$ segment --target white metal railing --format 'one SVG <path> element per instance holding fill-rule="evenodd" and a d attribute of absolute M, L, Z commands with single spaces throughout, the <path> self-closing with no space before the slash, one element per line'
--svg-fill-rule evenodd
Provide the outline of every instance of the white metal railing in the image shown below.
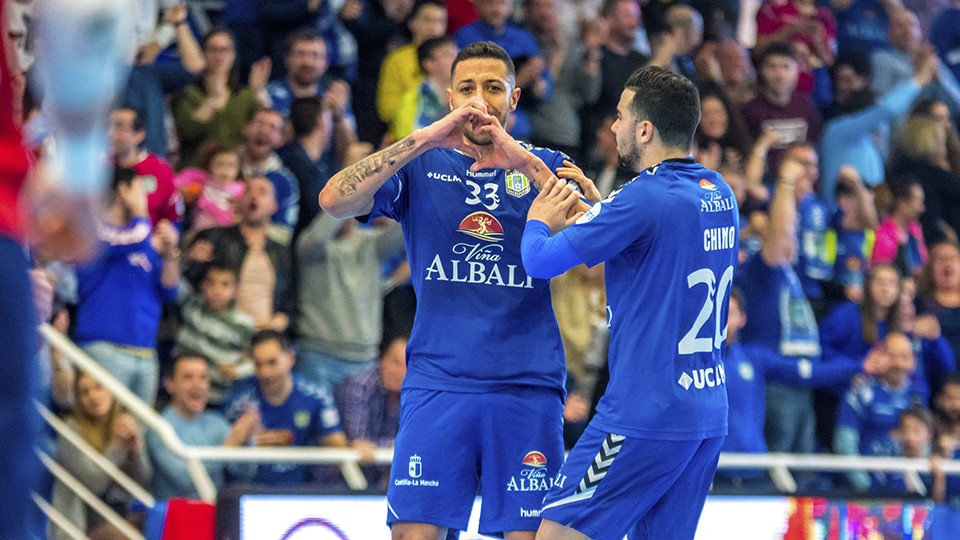
<path fill-rule="evenodd" d="M 358 463 L 360 455 L 356 450 L 309 447 L 254 447 L 234 448 L 184 445 L 170 425 L 152 408 L 146 405 L 111 376 L 68 339 L 47 324 L 41 326 L 41 332 L 45 339 L 75 365 L 98 380 L 133 414 L 149 427 L 157 432 L 168 449 L 187 460 L 191 467 L 191 477 L 202 500 L 214 502 L 216 492 L 202 462 L 236 462 L 326 464 L 339 465 L 346 481 L 352 489 L 366 489 L 366 482 Z M 791 454 L 779 453 L 759 454 L 725 453 L 720 456 L 719 469 L 768 469 L 778 489 L 786 493 L 796 492 L 797 486 L 789 470 L 860 471 L 886 471 L 916 474 L 929 471 L 929 460 L 891 457 L 843 456 L 824 454 Z M 379 465 L 390 465 L 393 457 L 393 449 L 378 449 L 374 455 L 374 462 Z M 944 460 L 942 469 L 948 474 L 960 474 L 960 460 Z"/>

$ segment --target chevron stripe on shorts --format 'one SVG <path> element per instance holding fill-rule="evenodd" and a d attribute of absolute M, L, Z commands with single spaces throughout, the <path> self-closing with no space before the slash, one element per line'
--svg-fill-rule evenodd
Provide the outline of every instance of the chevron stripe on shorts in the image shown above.
<path fill-rule="evenodd" d="M 623 444 L 625 436 L 613 434 L 608 434 L 604 440 L 600 449 L 587 472 L 581 480 L 576 492 L 578 494 L 590 492 L 594 491 L 606 474 Z"/>

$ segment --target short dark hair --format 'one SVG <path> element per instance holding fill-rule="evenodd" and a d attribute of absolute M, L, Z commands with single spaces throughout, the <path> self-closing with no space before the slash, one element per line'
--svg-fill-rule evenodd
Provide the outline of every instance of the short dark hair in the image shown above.
<path fill-rule="evenodd" d="M 915 176 L 907 174 L 902 174 L 890 177 L 886 179 L 893 201 L 908 201 L 913 195 L 912 190 L 913 186 L 922 186 L 920 180 Z"/>
<path fill-rule="evenodd" d="M 918 403 L 914 403 L 906 409 L 901 412 L 898 421 L 898 427 L 906 417 L 912 417 L 924 424 L 932 434 L 934 431 L 935 427 L 933 414 L 922 405 Z"/>
<path fill-rule="evenodd" d="M 288 337 L 284 333 L 271 329 L 264 329 L 255 333 L 252 337 L 250 343 L 250 350 L 263 343 L 271 341 L 277 342 L 283 350 L 288 350 L 290 347 L 290 342 Z"/>
<path fill-rule="evenodd" d="M 872 67 L 868 56 L 859 52 L 846 52 L 838 55 L 834 63 L 830 68 L 831 79 L 835 81 L 837 76 L 837 72 L 840 67 L 846 66 L 851 68 L 857 75 L 868 79 L 872 77 Z"/>
<path fill-rule="evenodd" d="M 175 375 L 177 367 L 180 362 L 190 359 L 200 359 L 209 365 L 210 360 L 203 354 L 195 350 L 189 349 L 183 349 L 174 356 L 169 365 L 169 370 L 166 372 L 165 377 L 171 378 Z"/>
<path fill-rule="evenodd" d="M 316 129 L 318 117 L 322 114 L 322 102 L 320 97 L 316 96 L 309 96 L 295 98 L 290 107 L 290 113 L 289 118 L 292 128 L 294 137 L 302 137 L 311 133 Z"/>
<path fill-rule="evenodd" d="M 688 79 L 672 72 L 655 66 L 647 66 L 635 71 L 626 82 L 625 88 L 635 92 L 630 106 L 636 121 L 649 120 L 656 128 L 664 145 L 689 150 L 700 118 L 700 105 L 698 92 L 694 84 Z"/>
<path fill-rule="evenodd" d="M 514 64 L 508 53 L 500 46 L 495 43 L 488 41 L 472 43 L 460 50 L 451 67 L 451 77 L 453 74 L 458 64 L 462 61 L 474 58 L 489 58 L 499 60 L 505 64 L 507 71 L 507 78 L 511 86 L 515 86 L 516 76 L 516 72 Z"/>
<path fill-rule="evenodd" d="M 211 271 L 217 271 L 228 272 L 234 275 L 235 279 L 239 279 L 240 270 L 237 265 L 233 264 L 226 259 L 221 257 L 222 258 L 215 258 L 206 264 L 203 269 L 201 276 L 201 281 L 205 280 Z"/>
<path fill-rule="evenodd" d="M 757 67 L 762 66 L 767 59 L 774 56 L 780 56 L 789 58 L 792 60 L 796 61 L 796 55 L 791 45 L 785 42 L 778 41 L 769 44 L 760 52 L 757 58 Z"/>
<path fill-rule="evenodd" d="M 425 73 L 424 64 L 425 61 L 431 59 L 435 51 L 441 47 L 448 44 L 455 44 L 455 42 L 452 38 L 444 36 L 429 38 L 417 47 L 417 53 L 418 65 L 422 73 Z"/>
<path fill-rule="evenodd" d="M 131 111 L 134 115 L 132 125 L 132 129 L 136 132 L 140 132 L 145 131 L 146 127 L 143 119 L 144 115 L 138 109 L 131 106 L 122 105 L 114 108 L 113 111 Z"/>
<path fill-rule="evenodd" d="M 113 173 L 111 183 L 111 189 L 114 193 L 121 186 L 128 186 L 133 182 L 137 175 L 136 171 L 132 168 L 115 165 L 113 169 Z"/>

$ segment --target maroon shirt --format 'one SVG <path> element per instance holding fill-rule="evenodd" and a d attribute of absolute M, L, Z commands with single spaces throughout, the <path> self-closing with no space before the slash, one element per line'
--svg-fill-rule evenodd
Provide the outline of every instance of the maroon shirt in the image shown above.
<path fill-rule="evenodd" d="M 776 171 L 782 161 L 785 149 L 790 143 L 801 141 L 810 143 L 817 147 L 820 139 L 821 121 L 819 113 L 811 97 L 806 93 L 795 92 L 788 104 L 782 107 L 771 102 L 761 93 L 742 106 L 741 111 L 745 122 L 755 140 L 761 135 L 766 127 L 781 132 L 784 141 L 770 150 L 767 160 L 767 171 Z"/>

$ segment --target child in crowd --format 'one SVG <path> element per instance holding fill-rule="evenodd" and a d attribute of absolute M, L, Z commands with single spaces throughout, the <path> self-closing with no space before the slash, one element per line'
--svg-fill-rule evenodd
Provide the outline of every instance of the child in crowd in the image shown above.
<path fill-rule="evenodd" d="M 952 448 L 960 448 L 960 372 L 955 372 L 945 382 L 934 401 L 935 411 L 942 427 L 942 439 Z"/>
<path fill-rule="evenodd" d="M 253 374 L 252 362 L 244 361 L 243 354 L 254 332 L 254 323 L 252 317 L 234 307 L 238 288 L 238 269 L 216 260 L 208 265 L 202 277 L 199 294 L 184 283 L 180 309 L 181 323 L 176 339 L 175 353 L 186 350 L 199 352 L 210 361 L 210 404 L 220 406 L 235 380 Z"/>
<path fill-rule="evenodd" d="M 897 331 L 888 333 L 885 339 L 868 354 L 887 367 L 878 371 L 879 375 L 853 384 L 840 406 L 834 440 L 835 452 L 842 455 L 889 456 L 894 455 L 894 441 L 891 432 L 897 427 L 901 413 L 913 404 L 916 397 L 910 382 L 911 375 L 916 368 L 916 361 L 911 341 L 905 334 Z M 871 488 L 881 488 L 888 482 L 883 473 L 857 471 L 846 474 L 852 488 L 861 492 Z"/>
<path fill-rule="evenodd" d="M 914 404 L 902 412 L 899 418 L 897 426 L 891 433 L 894 440 L 897 455 L 908 458 L 930 458 L 934 456 L 932 450 L 934 434 L 934 419 L 932 413 L 920 404 Z M 888 482 L 886 487 L 892 491 L 900 493 L 915 493 L 928 496 L 931 492 L 933 477 L 928 473 L 915 474 L 911 473 L 899 474 L 895 473 L 887 473 Z"/>
<path fill-rule="evenodd" d="M 189 230 L 194 233 L 212 227 L 233 225 L 235 221 L 234 206 L 243 194 L 244 184 L 241 180 L 240 157 L 237 151 L 214 144 L 206 149 L 203 168 L 190 168 L 182 170 L 175 178 L 176 184 L 183 194 L 184 199 L 191 208 L 189 215 Z"/>

